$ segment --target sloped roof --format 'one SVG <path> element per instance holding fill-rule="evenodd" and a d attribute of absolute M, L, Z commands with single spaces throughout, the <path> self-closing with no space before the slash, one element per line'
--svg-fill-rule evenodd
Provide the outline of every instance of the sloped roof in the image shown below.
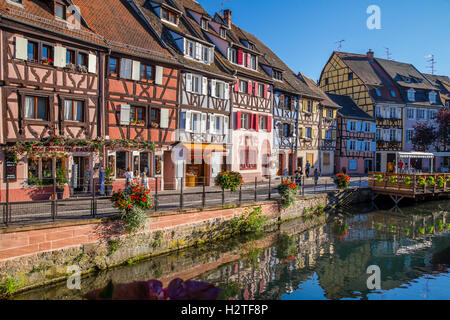
<path fill-rule="evenodd" d="M 340 108 L 340 106 L 333 101 L 329 97 L 323 90 L 319 88 L 315 82 L 311 79 L 300 73 L 299 77 L 303 78 L 306 83 L 311 90 L 312 90 L 319 96 L 323 99 L 321 103 L 326 106 L 336 108 Z"/>
<path fill-rule="evenodd" d="M 342 108 L 338 111 L 342 116 L 352 118 L 357 118 L 362 119 L 373 120 L 373 117 L 372 117 L 357 106 L 353 99 L 348 96 L 342 95 L 331 94 L 327 94 L 330 99 Z"/>
<path fill-rule="evenodd" d="M 425 77 L 438 89 L 442 99 L 449 100 L 450 100 L 450 79 L 448 76 L 438 75 L 424 74 Z"/>
<path fill-rule="evenodd" d="M 142 0 L 127 0 L 135 3 L 138 9 L 151 27 L 162 40 L 167 44 L 169 49 L 179 62 L 185 66 L 185 67 L 207 72 L 221 76 L 230 78 L 231 76 L 216 60 L 209 65 L 205 64 L 201 62 L 186 58 L 184 56 L 179 50 L 176 45 L 171 39 L 169 32 L 172 31 L 184 36 L 188 37 L 210 44 L 210 43 L 205 37 L 200 26 L 187 12 L 189 9 L 198 11 L 200 9 L 207 14 L 199 4 L 191 0 L 160 0 L 156 1 Z M 156 13 L 150 6 L 150 2 L 160 4 L 174 9 L 182 13 L 177 26 L 169 23 L 163 22 Z"/>
<path fill-rule="evenodd" d="M 257 70 L 253 70 L 245 68 L 239 65 L 231 63 L 228 59 L 219 54 L 217 56 L 226 68 L 232 71 L 236 71 L 245 76 L 252 77 L 256 77 L 271 83 L 274 81 L 261 67 L 261 60 L 257 68 Z M 226 35 L 226 40 L 229 42 L 239 46 L 245 48 L 241 41 L 242 40 L 249 41 L 254 44 L 261 43 L 256 37 L 238 27 L 236 24 L 232 23 L 231 28 L 227 30 Z M 224 22 L 223 18 L 220 14 L 216 13 L 214 19 L 216 21 L 223 24 L 227 27 Z M 260 61 L 263 57 L 263 53 L 256 47 L 255 53 L 262 55 L 258 58 Z"/>
<path fill-rule="evenodd" d="M 67 22 L 56 20 L 53 10 L 49 5 L 49 1 L 37 0 L 24 0 L 23 9 L 21 6 L 15 5 L 4 0 L 0 0 L 0 14 L 5 17 L 24 22 L 46 31 L 65 35 L 72 38 L 89 42 L 98 45 L 107 47 L 101 36 L 92 31 L 88 26 L 83 23 L 80 24 L 80 28 L 69 28 Z"/>
<path fill-rule="evenodd" d="M 376 58 L 376 60 L 382 67 L 398 85 L 408 88 L 433 90 L 435 89 L 431 83 L 411 64 L 399 62 L 398 61 Z M 408 81 L 408 79 L 415 79 L 419 81 Z"/>
<path fill-rule="evenodd" d="M 370 58 L 366 55 L 342 52 L 334 52 L 356 75 L 366 86 L 369 93 L 374 102 L 379 102 L 404 103 L 401 97 L 401 93 L 391 78 L 375 60 Z M 391 95 L 391 91 L 395 91 L 395 96 Z M 378 89 L 381 95 L 378 95 L 376 91 Z"/>
<path fill-rule="evenodd" d="M 150 33 L 141 19 L 134 11 L 125 0 L 103 0 L 99 1 L 85 0 L 74 0 L 75 4 L 80 7 L 80 10 L 90 27 L 103 37 L 113 50 L 121 51 L 128 54 L 161 59 L 173 63 L 175 60 L 170 52 L 162 46 L 151 32 Z"/>

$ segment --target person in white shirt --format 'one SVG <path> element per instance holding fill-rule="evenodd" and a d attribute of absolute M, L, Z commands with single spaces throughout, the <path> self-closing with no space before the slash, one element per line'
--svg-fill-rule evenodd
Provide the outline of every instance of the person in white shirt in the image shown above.
<path fill-rule="evenodd" d="M 132 168 L 128 168 L 126 174 L 126 184 L 127 186 L 133 183 L 134 175 L 131 169 Z"/>
<path fill-rule="evenodd" d="M 147 174 L 143 173 L 142 178 L 142 186 L 147 189 L 150 189 L 149 184 L 149 180 L 147 176 Z"/>

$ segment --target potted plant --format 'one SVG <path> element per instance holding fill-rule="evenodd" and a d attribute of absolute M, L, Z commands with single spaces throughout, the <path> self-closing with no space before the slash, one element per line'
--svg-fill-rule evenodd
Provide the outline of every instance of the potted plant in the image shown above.
<path fill-rule="evenodd" d="M 341 173 L 342 174 L 337 174 L 334 180 L 334 182 L 339 189 L 344 190 L 348 188 L 351 180 L 349 176 Z"/>
<path fill-rule="evenodd" d="M 113 181 L 112 168 L 108 166 L 105 169 L 105 193 L 108 197 L 112 195 L 113 187 Z"/>
<path fill-rule="evenodd" d="M 51 59 L 47 58 L 43 59 L 42 58 L 42 63 L 45 65 L 52 65 L 53 63 L 53 61 Z"/>
<path fill-rule="evenodd" d="M 66 184 L 67 186 L 68 180 L 66 176 L 65 170 L 61 167 L 62 168 L 58 168 L 56 172 L 56 188 L 57 196 L 58 200 L 62 200 L 63 198 L 65 188 Z"/>
<path fill-rule="evenodd" d="M 240 173 L 231 171 L 228 171 L 224 172 L 220 172 L 216 178 L 215 183 L 216 181 L 216 185 L 220 186 L 224 189 L 226 190 L 230 190 L 232 192 L 236 192 L 238 188 L 242 186 L 243 182 L 243 179 Z"/>
<path fill-rule="evenodd" d="M 296 183 L 288 179 L 284 180 L 282 180 L 282 182 L 278 187 L 278 191 L 281 196 L 281 200 L 280 201 L 282 208 L 286 209 L 290 207 L 295 204 L 298 191 L 298 187 Z"/>

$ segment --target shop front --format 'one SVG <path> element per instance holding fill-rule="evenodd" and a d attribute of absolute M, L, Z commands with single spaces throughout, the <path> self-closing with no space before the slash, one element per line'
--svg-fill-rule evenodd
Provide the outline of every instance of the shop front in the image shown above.
<path fill-rule="evenodd" d="M 184 166 L 184 173 L 185 181 L 184 183 L 185 187 L 208 186 L 214 185 L 214 181 L 219 173 L 228 169 L 227 164 L 227 152 L 224 145 L 208 144 L 187 144 L 181 144 Z"/>

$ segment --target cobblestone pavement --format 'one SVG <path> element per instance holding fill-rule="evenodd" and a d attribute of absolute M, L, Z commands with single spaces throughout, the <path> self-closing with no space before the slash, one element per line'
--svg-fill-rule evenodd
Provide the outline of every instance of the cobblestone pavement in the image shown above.
<path fill-rule="evenodd" d="M 217 187 L 205 187 L 205 194 L 203 199 L 203 187 L 184 188 L 182 197 L 180 191 L 165 191 L 159 192 L 156 201 L 157 211 L 153 214 L 158 215 L 165 211 L 184 210 L 207 207 L 227 206 L 269 200 L 276 200 L 280 198 L 276 187 L 281 183 L 279 179 L 271 182 L 270 189 L 268 181 L 257 183 L 255 192 L 255 184 L 245 184 L 240 192 L 232 193 L 226 190 L 222 195 L 222 190 Z M 53 221 L 62 221 L 70 219 L 86 219 L 93 218 L 93 203 L 95 203 L 95 218 L 121 214 L 118 210 L 112 207 L 110 198 L 96 198 L 94 202 L 92 195 L 75 199 L 55 201 L 35 201 L 27 203 L 8 203 L 8 224 L 16 225 L 38 223 Z M 328 177 L 321 177 L 317 186 L 314 186 L 314 180 L 310 178 L 305 179 L 305 186 L 300 187 L 299 194 L 311 195 L 336 190 L 332 178 Z M 368 187 L 368 177 L 352 178 L 350 187 Z M 3 214 L 2 219 L 4 224 L 7 206 L 3 204 Z"/>

